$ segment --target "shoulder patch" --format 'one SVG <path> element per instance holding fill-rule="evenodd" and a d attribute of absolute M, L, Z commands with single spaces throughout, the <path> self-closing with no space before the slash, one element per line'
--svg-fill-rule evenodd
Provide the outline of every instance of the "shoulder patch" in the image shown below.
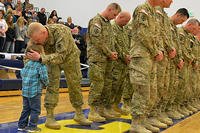
<path fill-rule="evenodd" d="M 97 23 L 93 24 L 99 28 L 101 28 L 101 26 Z"/>
<path fill-rule="evenodd" d="M 146 15 L 150 15 L 143 9 L 142 9 L 138 12 L 146 14 Z"/>
<path fill-rule="evenodd" d="M 92 36 L 99 36 L 101 33 L 101 26 L 97 23 L 95 23 L 94 26 L 91 27 L 90 32 Z"/>

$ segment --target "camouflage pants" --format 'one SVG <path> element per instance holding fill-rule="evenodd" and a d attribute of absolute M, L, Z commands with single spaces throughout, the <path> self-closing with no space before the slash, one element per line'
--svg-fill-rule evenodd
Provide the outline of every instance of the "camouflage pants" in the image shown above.
<path fill-rule="evenodd" d="M 124 84 L 127 73 L 127 66 L 124 64 L 120 62 L 114 62 L 114 67 L 112 72 L 113 74 L 113 80 L 112 85 L 111 96 L 110 100 L 111 98 L 111 104 L 119 104 L 121 100 L 122 94 L 124 87 L 123 89 L 123 84 Z"/>
<path fill-rule="evenodd" d="M 55 108 L 57 105 L 59 98 L 59 88 L 60 80 L 61 70 L 64 70 L 65 76 L 66 78 L 69 91 L 70 101 L 71 102 L 73 107 L 79 107 L 83 105 L 83 98 L 82 96 L 80 82 L 81 84 L 81 76 L 80 65 L 79 54 L 76 55 L 72 55 L 74 56 L 70 58 L 67 58 L 66 62 L 62 64 L 56 65 L 52 64 L 48 65 L 48 66 L 49 86 L 47 87 L 45 99 L 44 98 L 46 108 Z"/>
<path fill-rule="evenodd" d="M 90 83 L 91 81 L 90 89 L 89 93 L 88 102 L 90 106 L 110 106 L 110 98 L 112 86 L 112 75 L 113 63 L 112 61 L 108 61 L 106 62 L 91 62 L 89 63 L 90 67 L 89 71 Z"/>
<path fill-rule="evenodd" d="M 122 87 L 124 88 L 123 91 L 122 96 L 124 104 L 125 103 L 126 103 L 130 104 L 131 102 L 132 97 L 134 89 L 133 88 L 131 85 L 130 81 L 130 77 L 128 73 L 127 76 L 126 75 L 125 80 Z"/>
<path fill-rule="evenodd" d="M 186 103 L 188 96 L 189 98 L 191 91 L 190 93 L 189 80 L 189 65 L 186 61 L 184 65 L 184 66 L 180 72 L 179 73 L 179 82 L 177 90 L 177 95 L 175 99 L 176 104 L 181 105 L 185 104 L 185 101 Z"/>
<path fill-rule="evenodd" d="M 150 81 L 151 73 L 153 68 L 153 64 L 151 59 L 148 57 L 140 57 L 136 58 L 133 58 L 131 61 L 129 75 L 130 73 L 130 81 L 134 91 L 133 92 L 131 104 L 133 118 L 134 117 L 146 116 L 149 112 L 149 103 L 151 99 L 150 98 L 150 88 L 151 86 Z"/>
<path fill-rule="evenodd" d="M 191 93 L 190 100 L 196 99 L 198 95 L 197 96 L 198 92 L 198 77 L 199 75 L 198 70 L 194 69 L 192 69 L 191 72 L 189 80 L 191 81 L 189 81 L 191 89 Z"/>
<path fill-rule="evenodd" d="M 166 107 L 167 111 L 168 109 L 172 109 L 170 108 L 175 104 L 174 100 L 175 101 L 178 91 L 179 77 L 179 71 L 180 71 L 177 67 L 176 63 L 175 62 L 171 62 L 170 67 L 170 79 L 168 93 L 169 97 L 168 95 L 169 98 L 167 99 L 169 99 Z"/>

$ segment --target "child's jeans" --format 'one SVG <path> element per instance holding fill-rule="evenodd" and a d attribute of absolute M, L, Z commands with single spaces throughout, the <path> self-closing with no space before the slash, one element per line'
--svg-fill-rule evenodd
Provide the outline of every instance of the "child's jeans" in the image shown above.
<path fill-rule="evenodd" d="M 39 118 L 39 116 L 41 112 L 41 94 L 37 94 L 37 95 L 31 98 L 23 97 L 23 108 L 20 119 L 19 118 L 18 127 L 20 128 L 24 128 L 28 126 L 29 127 L 33 127 L 33 128 L 37 127 L 37 123 Z M 30 116 L 30 121 L 29 119 Z"/>

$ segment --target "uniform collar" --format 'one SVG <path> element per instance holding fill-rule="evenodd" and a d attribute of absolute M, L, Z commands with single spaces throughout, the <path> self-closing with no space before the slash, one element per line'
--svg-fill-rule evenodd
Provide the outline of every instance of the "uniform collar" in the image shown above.
<path fill-rule="evenodd" d="M 110 21 L 104 17 L 100 14 L 98 12 L 98 14 L 102 19 L 103 21 L 108 22 Z"/>

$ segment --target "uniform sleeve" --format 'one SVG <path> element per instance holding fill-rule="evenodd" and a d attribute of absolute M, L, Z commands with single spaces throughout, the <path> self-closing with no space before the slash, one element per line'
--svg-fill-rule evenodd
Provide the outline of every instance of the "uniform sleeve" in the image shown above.
<path fill-rule="evenodd" d="M 193 58 L 191 54 L 191 49 L 190 51 L 187 47 L 187 45 L 190 45 L 186 43 L 188 42 L 185 40 L 185 36 L 179 33 L 180 40 L 180 44 L 182 49 L 182 52 L 184 60 L 188 61 L 189 62 L 193 60 Z"/>
<path fill-rule="evenodd" d="M 69 54 L 73 47 L 71 46 L 74 45 L 75 45 L 72 35 L 67 31 L 68 32 L 64 32 L 67 30 L 65 30 L 58 32 L 54 33 L 55 41 L 55 53 L 54 53 L 47 55 L 43 54 L 41 55 L 42 61 L 42 63 L 47 64 L 59 64 L 64 62 L 66 58 L 67 55 Z"/>
<path fill-rule="evenodd" d="M 110 56 L 112 51 L 110 50 L 106 44 L 107 44 L 106 40 L 104 39 L 105 35 L 102 34 L 102 30 L 101 23 L 96 21 L 92 21 L 91 23 L 90 21 L 89 28 L 89 32 L 90 40 L 95 47 L 100 50 L 108 57 Z"/>
<path fill-rule="evenodd" d="M 49 82 L 48 76 L 47 67 L 44 65 L 42 65 L 39 70 L 40 80 L 45 87 L 48 86 Z"/>
<path fill-rule="evenodd" d="M 140 11 L 136 11 L 134 14 L 133 18 L 133 22 L 135 26 L 133 27 L 135 27 L 137 31 L 136 33 L 138 38 L 136 39 L 138 40 L 144 44 L 145 44 L 145 46 L 150 52 L 150 53 L 153 57 L 157 55 L 158 53 L 159 52 L 155 42 L 154 38 L 156 38 L 156 36 L 154 32 L 153 34 L 153 29 L 151 29 L 151 27 L 149 23 L 148 17 L 150 17 L 149 14 L 145 13 L 146 12 L 142 10 Z"/>

